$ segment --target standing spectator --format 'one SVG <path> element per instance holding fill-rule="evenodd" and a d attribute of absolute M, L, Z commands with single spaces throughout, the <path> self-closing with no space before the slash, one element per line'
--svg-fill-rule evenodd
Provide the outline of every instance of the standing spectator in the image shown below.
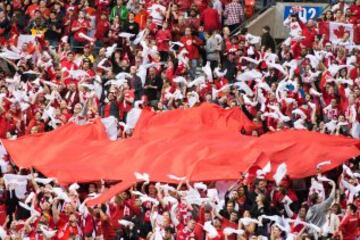
<path fill-rule="evenodd" d="M 210 2 L 209 1 L 208 7 L 203 11 L 202 11 L 200 20 L 203 23 L 204 31 L 207 32 L 215 31 L 220 29 L 220 19 L 219 14 L 217 10 L 213 8 L 213 4 Z"/>
<path fill-rule="evenodd" d="M 156 40 L 159 53 L 160 53 L 161 61 L 167 61 L 168 57 L 169 46 L 169 42 L 171 39 L 171 33 L 169 29 L 168 28 L 168 23 L 166 22 L 164 22 L 161 29 L 156 33 Z"/>
<path fill-rule="evenodd" d="M 122 24 L 126 22 L 128 18 L 128 10 L 124 4 L 123 5 L 123 0 L 117 0 L 116 2 L 116 6 L 113 7 L 110 14 L 110 21 L 112 22 L 114 20 L 115 16 L 119 16 Z"/>
<path fill-rule="evenodd" d="M 131 89 L 134 89 L 135 99 L 133 100 L 140 100 L 143 94 L 143 88 L 141 80 L 141 78 L 135 74 L 137 74 L 137 67 L 135 66 L 131 66 L 130 69 L 130 73 L 132 76 L 132 78 L 130 78 L 129 83 Z"/>
<path fill-rule="evenodd" d="M 223 10 L 223 6 L 222 1 L 218 0 L 212 0 L 213 8 L 217 10 L 219 15 L 219 19 L 221 23 L 222 20 Z"/>
<path fill-rule="evenodd" d="M 39 7 L 38 0 L 32 0 L 31 3 L 32 4 L 28 6 L 26 10 L 25 15 L 29 16 L 31 18 L 34 16 L 35 12 L 35 11 L 39 10 Z"/>
<path fill-rule="evenodd" d="M 309 209 L 306 216 L 306 221 L 320 227 L 324 225 L 326 221 L 326 213 L 328 209 L 331 205 L 335 198 L 336 183 L 333 181 L 328 182 L 332 185 L 332 189 L 330 194 L 328 198 L 324 200 L 316 193 L 315 193 L 310 196 L 310 200 L 313 205 L 309 208 Z"/>
<path fill-rule="evenodd" d="M 95 3 L 96 8 L 97 12 L 96 10 L 97 15 L 96 16 L 98 20 L 101 16 L 103 14 L 107 16 L 110 14 L 109 8 L 110 4 L 113 1 L 109 0 L 96 0 Z"/>
<path fill-rule="evenodd" d="M 263 33 L 261 37 L 261 46 L 265 47 L 265 50 L 271 49 L 272 52 L 275 52 L 275 48 L 276 46 L 275 41 L 271 34 L 270 33 L 271 30 L 269 26 L 268 27 L 267 25 L 263 27 Z"/>
<path fill-rule="evenodd" d="M 61 24 L 57 17 L 56 13 L 55 12 L 51 12 L 50 14 L 50 18 L 48 21 L 48 29 L 45 34 L 45 39 L 49 41 L 49 44 L 53 46 L 57 46 L 59 40 L 61 36 Z"/>
<path fill-rule="evenodd" d="M 123 27 L 123 32 L 125 32 L 137 35 L 139 31 L 139 24 L 134 21 L 134 17 L 135 17 L 134 13 L 130 12 L 128 15 L 128 21 L 127 21 L 122 25 Z"/>
<path fill-rule="evenodd" d="M 353 204 L 348 204 L 346 212 L 346 214 L 342 220 L 339 227 L 339 231 L 341 236 L 341 239 L 346 240 L 353 240 L 357 239 L 359 227 L 360 224 L 358 215 L 357 211 L 357 207 Z"/>
<path fill-rule="evenodd" d="M 39 10 L 35 10 L 33 20 L 30 21 L 26 29 L 26 33 L 27 32 L 34 36 L 39 36 L 43 35 L 46 31 L 47 30 L 46 26 L 46 22 L 44 20 L 41 15 L 41 13 Z"/>
<path fill-rule="evenodd" d="M 107 117 L 112 116 L 116 118 L 117 119 L 119 119 L 119 104 L 117 100 L 115 94 L 117 93 L 113 90 L 111 90 L 108 94 L 107 99 L 107 103 L 100 107 L 101 111 L 101 116 L 103 117 Z"/>
<path fill-rule="evenodd" d="M 157 74 L 156 70 L 157 69 L 153 67 L 149 69 L 149 73 L 146 79 L 144 87 L 144 93 L 146 96 L 151 105 L 156 106 L 160 96 L 159 97 L 162 87 L 162 81 L 159 75 Z"/>
<path fill-rule="evenodd" d="M 134 20 L 137 24 L 138 23 L 140 29 L 143 30 L 145 27 L 147 20 L 148 14 L 145 8 L 143 3 L 139 3 L 138 5 L 138 9 L 135 10 L 138 10 L 134 13 L 136 13 Z"/>
<path fill-rule="evenodd" d="M 194 7 L 193 6 L 190 10 L 189 16 L 190 17 L 186 18 L 185 23 L 187 27 L 191 27 L 192 31 L 194 33 L 199 31 L 200 25 L 200 19 L 198 15 L 197 9 Z"/>
<path fill-rule="evenodd" d="M 103 47 L 101 46 L 105 43 L 104 42 L 108 41 L 108 37 L 107 36 L 110 29 L 110 24 L 107 18 L 107 16 L 104 12 L 102 13 L 101 14 L 99 19 L 97 22 L 95 35 L 96 41 L 97 39 L 96 44 L 99 47 Z"/>
<path fill-rule="evenodd" d="M 10 22 L 5 11 L 0 9 L 0 45 L 3 45 L 9 37 L 9 35 L 11 27 Z"/>
<path fill-rule="evenodd" d="M 69 35 L 71 32 L 71 27 L 73 23 L 76 19 L 75 14 L 75 9 L 73 7 L 69 7 L 67 10 L 65 17 L 63 19 L 63 30 L 65 35 Z"/>
<path fill-rule="evenodd" d="M 94 41 L 94 39 L 90 38 L 87 34 L 90 29 L 90 23 L 85 17 L 85 13 L 81 11 L 79 14 L 78 19 L 73 22 L 71 27 L 71 31 L 73 34 L 74 41 L 75 45 L 79 45 L 82 46 L 88 41 Z"/>
<path fill-rule="evenodd" d="M 209 35 L 208 40 L 207 38 L 205 49 L 206 49 L 206 53 L 207 61 L 211 61 L 210 62 L 211 69 L 213 69 L 219 65 L 220 61 L 220 53 L 222 49 L 222 40 L 217 37 L 219 35 L 215 32 L 210 32 Z"/>
<path fill-rule="evenodd" d="M 45 20 L 48 20 L 50 16 L 51 11 L 49 11 L 51 10 L 47 7 L 46 2 L 45 0 L 41 0 L 39 4 L 39 11 L 41 12 L 42 16 Z"/>
<path fill-rule="evenodd" d="M 232 0 L 232 2 L 226 5 L 225 8 L 224 14 L 225 18 L 225 25 L 229 27 L 230 31 L 232 32 L 240 26 L 244 19 L 244 12 L 243 7 L 239 2 L 239 0 Z"/>
<path fill-rule="evenodd" d="M 230 83 L 233 83 L 235 80 L 236 70 L 237 72 L 236 67 L 235 56 L 233 52 L 230 52 L 228 53 L 223 65 L 223 68 L 226 69 L 226 73 L 225 78 L 229 80 Z"/>
<path fill-rule="evenodd" d="M 190 71 L 190 75 L 191 77 L 195 77 L 196 67 L 197 69 L 199 59 L 200 57 L 198 46 L 202 45 L 202 41 L 197 37 L 192 35 L 191 27 L 187 27 L 185 30 L 185 35 L 179 40 L 184 44 L 184 48 L 188 51 L 187 56 L 191 62 Z"/>

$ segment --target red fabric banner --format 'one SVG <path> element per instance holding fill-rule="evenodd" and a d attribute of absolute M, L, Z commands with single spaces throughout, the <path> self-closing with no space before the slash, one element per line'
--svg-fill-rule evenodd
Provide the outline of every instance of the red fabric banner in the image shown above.
<path fill-rule="evenodd" d="M 331 160 L 331 164 L 321 169 L 325 171 L 338 166 L 350 158 L 360 154 L 360 141 L 348 138 L 331 136 L 313 132 L 289 130 L 283 132 L 271 133 L 258 137 L 243 136 L 239 133 L 241 129 L 249 130 L 258 127 L 244 116 L 240 109 L 224 110 L 211 104 L 204 104 L 199 107 L 186 110 L 178 110 L 160 113 L 155 113 L 148 111 L 143 111 L 133 137 L 123 140 L 112 142 L 107 139 L 102 123 L 98 120 L 93 123 L 83 126 L 69 124 L 52 132 L 33 136 L 27 136 L 14 141 L 3 140 L 3 144 L 16 164 L 22 167 L 33 167 L 50 177 L 56 177 L 61 184 L 68 184 L 74 182 L 96 181 L 101 179 L 110 180 L 122 180 L 122 182 L 112 188 L 101 197 L 91 202 L 93 204 L 105 201 L 121 190 L 125 189 L 136 181 L 134 171 L 148 173 L 152 181 L 172 182 L 166 175 L 171 174 L 179 176 L 185 176 L 192 181 L 205 181 L 238 179 L 240 173 L 248 170 L 251 166 L 256 165 L 262 167 L 271 160 L 273 172 L 281 162 L 286 162 L 288 170 L 288 175 L 293 178 L 301 178 L 316 174 L 315 166 L 322 161 Z"/>

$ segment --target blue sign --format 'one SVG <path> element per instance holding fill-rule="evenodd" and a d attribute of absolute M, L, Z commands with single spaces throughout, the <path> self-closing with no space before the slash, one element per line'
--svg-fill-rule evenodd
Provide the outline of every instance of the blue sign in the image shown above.
<path fill-rule="evenodd" d="M 304 22 L 306 22 L 311 19 L 316 19 L 320 17 L 323 11 L 323 7 L 317 6 L 301 6 L 302 10 L 298 12 L 299 16 L 300 19 Z M 293 7 L 295 6 L 285 6 L 284 11 L 284 21 L 290 15 L 293 13 Z"/>

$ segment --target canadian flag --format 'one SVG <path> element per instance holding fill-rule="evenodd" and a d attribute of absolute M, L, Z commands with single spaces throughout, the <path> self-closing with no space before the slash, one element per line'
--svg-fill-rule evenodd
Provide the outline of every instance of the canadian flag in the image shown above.
<path fill-rule="evenodd" d="M 354 25 L 352 24 L 339 23 L 335 22 L 330 22 L 329 25 L 329 41 L 334 43 L 338 43 L 341 42 L 353 44 L 354 42 Z"/>

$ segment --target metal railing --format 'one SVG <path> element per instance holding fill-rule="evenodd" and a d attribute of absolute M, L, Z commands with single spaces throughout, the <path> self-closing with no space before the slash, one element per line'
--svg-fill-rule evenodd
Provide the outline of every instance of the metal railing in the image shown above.
<path fill-rule="evenodd" d="M 255 11 L 253 15 L 249 18 L 245 19 L 245 21 L 238 27 L 231 32 L 231 34 L 232 36 L 237 34 L 249 23 L 255 19 L 268 9 L 270 7 L 274 5 L 276 1 L 272 0 L 256 0 L 255 7 Z"/>

